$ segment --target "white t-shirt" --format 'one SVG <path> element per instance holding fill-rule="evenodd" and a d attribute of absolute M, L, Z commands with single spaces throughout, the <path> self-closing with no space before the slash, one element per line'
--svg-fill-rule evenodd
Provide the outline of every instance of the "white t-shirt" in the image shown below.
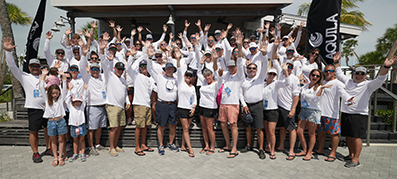
<path fill-rule="evenodd" d="M 343 83 L 336 79 L 329 81 L 325 81 L 324 79 L 323 84 L 326 85 L 330 85 L 332 84 L 333 86 L 326 88 L 323 89 L 323 93 L 320 99 L 320 107 L 322 115 L 327 117 L 339 119 L 339 115 L 340 97 L 342 97 L 342 101 L 345 101 L 351 98 L 347 93 L 345 87 Z"/>
<path fill-rule="evenodd" d="M 76 127 L 81 125 L 85 123 L 85 117 L 84 110 L 86 105 L 86 101 L 88 93 L 88 91 L 86 90 L 84 90 L 84 94 L 82 97 L 83 101 L 80 106 L 77 107 L 72 105 L 72 97 L 71 93 L 68 93 L 68 95 L 65 100 L 66 102 L 67 107 L 69 111 L 69 123 L 68 125 L 76 126 Z"/>
<path fill-rule="evenodd" d="M 80 71 L 81 73 L 83 82 L 87 84 L 88 84 L 88 91 L 87 100 L 85 100 L 88 104 L 89 105 L 104 105 L 106 101 L 106 85 L 103 74 L 100 74 L 98 78 L 95 78 L 89 75 L 85 67 Z M 80 65 L 84 67 L 87 62 L 87 60 L 84 56 L 80 62 Z"/>
<path fill-rule="evenodd" d="M 47 93 L 44 88 L 45 86 L 45 82 L 42 80 L 40 83 L 40 90 L 42 94 L 46 104 L 45 109 L 43 116 L 43 118 L 52 118 L 61 117 L 65 116 L 65 109 L 64 105 L 65 97 L 67 92 L 66 88 L 66 81 L 62 81 L 62 85 L 63 87 L 61 89 L 60 94 L 57 101 L 53 101 L 53 105 L 51 106 L 50 106 L 47 99 Z"/>
<path fill-rule="evenodd" d="M 301 94 L 300 99 L 302 108 L 305 108 L 317 110 L 321 110 L 319 102 L 321 97 L 316 95 L 320 89 L 321 87 L 322 86 L 318 86 L 316 90 L 314 85 L 310 89 L 309 87 L 310 83 L 308 83 L 301 88 Z"/>
<path fill-rule="evenodd" d="M 193 109 L 193 105 L 197 105 L 197 98 L 196 94 L 195 87 L 192 85 L 189 86 L 185 81 L 184 75 L 187 70 L 186 64 L 181 64 L 180 69 L 179 67 L 177 72 L 178 76 L 178 85 L 179 83 L 178 92 L 178 108 L 187 109 Z"/>
<path fill-rule="evenodd" d="M 289 81 L 290 78 L 287 78 L 283 80 L 273 80 L 268 86 L 266 82 L 264 83 L 263 94 L 263 98 L 264 110 L 271 110 L 278 109 L 278 103 L 277 105 L 278 95 L 278 90 L 283 87 L 287 86 L 290 82 Z"/>
<path fill-rule="evenodd" d="M 240 93 L 242 83 L 244 79 L 243 59 L 238 57 L 237 62 L 237 73 L 232 75 L 230 72 L 226 72 L 223 76 L 224 81 L 224 85 L 222 91 L 222 95 L 221 104 L 230 104 L 239 105 Z"/>
<path fill-rule="evenodd" d="M 134 105 L 138 105 L 145 106 L 150 108 L 151 99 L 150 98 L 154 85 L 154 80 L 151 78 L 142 74 L 143 73 L 139 73 L 139 64 L 143 59 L 143 57 L 140 57 L 139 59 L 134 62 L 130 61 L 129 60 L 127 66 L 128 68 L 126 69 L 129 76 L 130 76 L 132 80 L 133 78 L 134 86 L 137 86 L 134 91 L 134 96 L 132 104 Z"/>

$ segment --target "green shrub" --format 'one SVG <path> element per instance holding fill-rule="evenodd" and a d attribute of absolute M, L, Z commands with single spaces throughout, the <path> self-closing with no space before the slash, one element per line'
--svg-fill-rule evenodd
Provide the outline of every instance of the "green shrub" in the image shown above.
<path fill-rule="evenodd" d="M 7 111 L 0 111 L 0 124 L 2 122 L 6 122 L 11 120 L 11 117 L 9 116 Z"/>
<path fill-rule="evenodd" d="M 8 91 L 4 94 L 0 96 L 0 103 L 4 102 L 11 101 L 11 90 Z"/>
<path fill-rule="evenodd" d="M 393 110 L 377 110 L 377 115 L 381 116 L 382 118 L 382 122 L 389 123 L 387 124 L 392 124 L 393 118 Z"/>

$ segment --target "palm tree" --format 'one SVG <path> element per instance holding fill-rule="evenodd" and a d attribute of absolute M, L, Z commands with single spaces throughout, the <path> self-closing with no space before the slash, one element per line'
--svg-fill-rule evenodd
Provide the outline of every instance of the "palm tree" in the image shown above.
<path fill-rule="evenodd" d="M 362 27 L 362 30 L 366 31 L 368 30 L 367 28 L 368 26 L 372 26 L 372 24 L 365 19 L 365 16 L 361 11 L 357 10 L 349 11 L 356 8 L 360 8 L 356 4 L 356 3 L 365 1 L 363 0 L 342 0 L 341 9 L 341 15 L 340 19 L 342 23 L 357 25 Z M 303 16 L 308 14 L 310 7 L 311 3 L 304 3 L 299 6 L 298 15 Z"/>
<path fill-rule="evenodd" d="M 13 44 L 15 44 L 13 33 L 11 25 L 10 17 L 7 9 L 7 5 L 5 1 L 6 0 L 0 0 L 0 24 L 2 33 L 2 37 L 8 37 L 13 39 Z M 23 90 L 21 85 L 18 80 L 14 77 L 12 73 L 11 74 L 11 79 L 13 86 L 13 90 L 15 98 L 23 98 L 24 96 Z M 16 50 L 13 50 L 12 53 L 17 64 L 18 60 L 16 53 Z M 18 16 L 21 17 L 27 17 L 25 16 Z"/>
<path fill-rule="evenodd" d="M 10 20 L 12 24 L 15 24 L 25 26 L 30 25 L 32 22 L 32 17 L 28 16 L 26 12 L 22 11 L 19 7 L 12 3 L 7 3 L 7 8 Z"/>
<path fill-rule="evenodd" d="M 341 56 L 346 58 L 346 65 L 348 66 L 349 57 L 354 55 L 352 48 L 353 46 L 353 48 L 358 45 L 358 41 L 354 39 L 350 39 L 343 42 L 343 44 L 342 53 L 341 51 Z"/>

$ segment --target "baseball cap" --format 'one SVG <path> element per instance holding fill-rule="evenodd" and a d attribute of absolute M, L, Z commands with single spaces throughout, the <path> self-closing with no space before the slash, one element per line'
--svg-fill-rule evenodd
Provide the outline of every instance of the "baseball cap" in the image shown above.
<path fill-rule="evenodd" d="M 114 43 L 110 43 L 109 46 L 109 48 L 113 48 L 111 47 L 117 48 L 116 44 Z"/>
<path fill-rule="evenodd" d="M 216 31 L 215 29 L 215 34 L 220 33 L 221 33 L 221 30 L 217 29 Z"/>
<path fill-rule="evenodd" d="M 274 73 L 278 74 L 276 69 L 274 68 L 270 68 L 268 71 L 268 73 Z"/>
<path fill-rule="evenodd" d="M 232 66 L 236 66 L 236 61 L 234 60 L 229 60 L 227 63 L 227 67 Z"/>
<path fill-rule="evenodd" d="M 115 65 L 116 68 L 119 69 L 125 69 L 125 67 L 124 63 L 120 62 L 117 62 Z"/>
<path fill-rule="evenodd" d="M 174 69 L 174 74 L 177 70 L 177 68 L 171 63 L 167 63 L 165 67 L 163 67 L 164 72 L 165 70 L 165 69 L 169 67 L 173 67 Z"/>
<path fill-rule="evenodd" d="M 131 41 L 130 38 L 126 38 L 125 41 L 125 42 L 129 41 L 130 42 Z"/>
<path fill-rule="evenodd" d="M 204 56 L 206 54 L 211 54 L 211 51 L 207 50 L 204 52 Z"/>
<path fill-rule="evenodd" d="M 155 54 L 162 54 L 162 51 L 158 49 L 156 49 L 155 52 Z"/>
<path fill-rule="evenodd" d="M 32 64 L 39 64 L 40 66 L 40 60 L 39 60 L 35 58 L 29 60 L 29 65 Z"/>
<path fill-rule="evenodd" d="M 292 46 L 288 46 L 286 49 L 286 51 L 291 50 L 295 51 L 295 50 Z"/>
<path fill-rule="evenodd" d="M 357 72 L 363 72 L 367 73 L 367 69 L 366 68 L 362 66 L 357 66 L 359 67 L 356 67 L 354 71 Z"/>
<path fill-rule="evenodd" d="M 294 65 L 294 62 L 292 60 L 288 60 L 287 59 L 286 64 L 289 64 Z"/>
<path fill-rule="evenodd" d="M 81 101 L 83 101 L 82 96 L 81 94 L 74 94 L 72 97 L 72 102 L 79 101 L 83 102 Z"/>
<path fill-rule="evenodd" d="M 189 70 L 188 69 L 185 73 L 185 77 L 187 74 L 191 74 L 193 77 L 193 71 Z"/>
<path fill-rule="evenodd" d="M 140 61 L 139 65 L 147 65 L 147 62 L 145 60 L 141 60 L 143 61 Z"/>
<path fill-rule="evenodd" d="M 75 64 L 74 64 L 69 67 L 71 68 L 77 68 L 75 69 L 79 70 L 79 66 Z"/>
<path fill-rule="evenodd" d="M 258 45 L 254 42 L 252 42 L 249 44 L 249 48 L 256 48 L 257 46 Z"/>
<path fill-rule="evenodd" d="M 95 67 L 100 68 L 100 65 L 97 63 L 93 63 L 89 66 L 92 68 Z"/>
<path fill-rule="evenodd" d="M 147 34 L 146 37 L 146 39 L 153 39 L 152 35 L 151 34 Z"/>
<path fill-rule="evenodd" d="M 282 39 L 288 39 L 288 36 L 286 34 L 285 37 L 284 35 Z"/>
<path fill-rule="evenodd" d="M 222 45 L 218 43 L 217 45 L 216 43 L 215 49 L 218 48 L 223 49 Z"/>

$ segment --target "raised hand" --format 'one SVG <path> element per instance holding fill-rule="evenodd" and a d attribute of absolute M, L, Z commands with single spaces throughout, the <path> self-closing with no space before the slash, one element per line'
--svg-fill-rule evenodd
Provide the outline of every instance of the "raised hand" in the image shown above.
<path fill-rule="evenodd" d="M 115 28 L 115 21 L 114 20 L 110 20 L 109 23 L 109 27 L 111 28 Z"/>
<path fill-rule="evenodd" d="M 140 33 L 141 33 L 143 29 L 142 25 L 141 27 L 140 25 L 137 29 L 139 34 Z"/>
<path fill-rule="evenodd" d="M 222 39 L 226 38 L 227 36 L 227 31 L 222 30 L 220 37 Z"/>
<path fill-rule="evenodd" d="M 65 31 L 65 35 L 70 35 L 72 33 L 72 29 L 71 28 L 67 28 Z"/>
<path fill-rule="evenodd" d="M 223 76 L 223 71 L 225 71 L 221 68 L 217 70 L 219 71 L 218 72 L 219 76 Z"/>
<path fill-rule="evenodd" d="M 169 34 L 170 39 L 172 40 L 174 37 L 173 33 L 171 31 Z"/>
<path fill-rule="evenodd" d="M 119 25 L 117 25 L 116 28 L 117 31 L 120 32 L 124 29 Z"/>
<path fill-rule="evenodd" d="M 283 27 L 279 24 L 281 23 L 277 23 L 276 25 L 276 29 L 279 31 L 281 31 L 281 27 Z"/>
<path fill-rule="evenodd" d="M 211 24 L 206 24 L 204 30 L 206 32 L 208 32 L 211 26 Z"/>
<path fill-rule="evenodd" d="M 203 55 L 200 61 L 200 64 L 203 65 L 205 61 L 206 57 L 207 56 Z"/>
<path fill-rule="evenodd" d="M 265 54 L 267 53 L 267 40 L 266 42 L 262 41 L 262 43 L 261 41 L 259 45 L 260 47 L 259 51 L 260 51 Z"/>
<path fill-rule="evenodd" d="M 56 61 L 54 65 L 55 68 L 60 68 L 61 67 L 61 63 L 63 62 L 59 61 Z"/>
<path fill-rule="evenodd" d="M 275 35 L 276 33 L 274 28 L 271 28 L 269 32 L 273 37 L 277 36 Z"/>
<path fill-rule="evenodd" d="M 264 28 L 263 27 L 259 27 L 261 28 L 256 29 L 257 32 L 262 33 L 264 32 Z"/>
<path fill-rule="evenodd" d="M 155 54 L 154 47 L 153 46 L 149 46 L 148 48 L 147 46 L 147 53 L 149 57 L 153 57 Z"/>
<path fill-rule="evenodd" d="M 99 46 L 100 50 L 104 50 L 106 47 L 108 42 L 106 40 L 100 39 L 99 42 Z"/>
<path fill-rule="evenodd" d="M 11 52 L 11 50 L 15 48 L 17 45 L 12 45 L 12 38 L 6 37 L 8 38 L 4 37 L 2 41 L 4 48 L 6 51 Z"/>
<path fill-rule="evenodd" d="M 83 36 L 83 32 L 79 29 L 77 29 L 78 34 L 79 36 Z"/>
<path fill-rule="evenodd" d="M 133 37 L 136 33 L 136 29 L 132 29 L 131 32 L 131 37 Z"/>
<path fill-rule="evenodd" d="M 335 62 L 333 63 L 338 63 L 341 58 L 341 53 L 340 52 L 336 52 L 334 55 L 333 61 Z"/>
<path fill-rule="evenodd" d="M 196 41 L 199 42 L 201 38 L 200 33 L 196 32 L 195 34 L 196 38 Z"/>
<path fill-rule="evenodd" d="M 44 68 L 40 71 L 42 72 L 42 76 L 47 76 L 48 72 L 48 69 L 46 68 Z"/>
<path fill-rule="evenodd" d="M 129 55 L 134 56 L 137 52 L 137 50 L 135 46 L 133 45 L 132 44 L 130 50 L 131 54 Z"/>
<path fill-rule="evenodd" d="M 270 27 L 270 22 L 266 22 L 266 24 L 264 26 L 265 29 L 269 29 Z"/>
<path fill-rule="evenodd" d="M 194 24 L 197 26 L 201 26 L 201 20 L 199 18 L 198 21 Z"/>
<path fill-rule="evenodd" d="M 291 36 L 290 37 L 289 35 L 288 40 L 290 43 L 291 44 L 293 44 L 295 40 L 295 38 Z"/>
<path fill-rule="evenodd" d="M 230 22 L 227 27 L 227 30 L 230 30 L 233 26 L 232 22 L 231 24 Z"/>
<path fill-rule="evenodd" d="M 46 38 L 48 39 L 52 39 L 53 37 L 52 33 L 49 31 L 47 32 L 46 33 Z"/>
<path fill-rule="evenodd" d="M 274 42 L 274 46 L 279 46 L 281 43 L 281 38 L 279 37 L 277 37 Z"/>
<path fill-rule="evenodd" d="M 177 60 L 180 60 L 182 56 L 182 53 L 178 50 L 177 50 L 173 53 L 175 53 L 175 56 Z"/>
<path fill-rule="evenodd" d="M 87 52 L 88 53 L 90 49 L 91 48 L 86 45 L 83 45 L 82 48 L 82 55 L 85 56 L 86 56 Z"/>
<path fill-rule="evenodd" d="M 84 90 L 87 90 L 88 88 L 88 84 L 84 83 Z"/>
<path fill-rule="evenodd" d="M 392 56 L 394 57 L 390 59 L 386 58 L 383 64 L 385 64 L 383 65 L 389 67 L 392 66 L 397 60 L 397 56 Z"/>
<path fill-rule="evenodd" d="M 302 31 L 304 24 L 305 26 L 305 21 L 301 21 L 299 28 L 299 31 Z"/>
<path fill-rule="evenodd" d="M 78 40 L 78 44 L 80 47 L 84 46 L 84 41 L 83 43 L 82 39 L 80 39 Z"/>
<path fill-rule="evenodd" d="M 145 27 L 145 28 L 148 33 L 152 34 L 151 30 L 149 28 Z"/>
<path fill-rule="evenodd" d="M 91 28 L 95 28 L 94 29 L 98 27 L 97 22 L 96 21 L 92 21 L 91 24 Z"/>
<path fill-rule="evenodd" d="M 183 36 L 182 33 L 179 33 L 178 36 L 179 39 L 183 40 Z"/>
<path fill-rule="evenodd" d="M 85 32 L 84 30 L 84 35 L 89 38 L 91 37 L 89 36 L 91 36 L 89 31 L 87 29 Z"/>
<path fill-rule="evenodd" d="M 103 40 L 108 41 L 110 38 L 109 34 L 106 32 L 103 34 Z"/>
<path fill-rule="evenodd" d="M 166 33 L 167 32 L 168 26 L 165 24 L 163 24 L 163 33 Z"/>
<path fill-rule="evenodd" d="M 186 19 L 185 21 L 185 27 L 189 27 L 190 25 L 190 24 Z"/>
<path fill-rule="evenodd" d="M 106 56 L 109 61 L 113 61 L 114 59 L 114 54 L 110 53 L 109 52 L 109 57 L 107 54 Z"/>

